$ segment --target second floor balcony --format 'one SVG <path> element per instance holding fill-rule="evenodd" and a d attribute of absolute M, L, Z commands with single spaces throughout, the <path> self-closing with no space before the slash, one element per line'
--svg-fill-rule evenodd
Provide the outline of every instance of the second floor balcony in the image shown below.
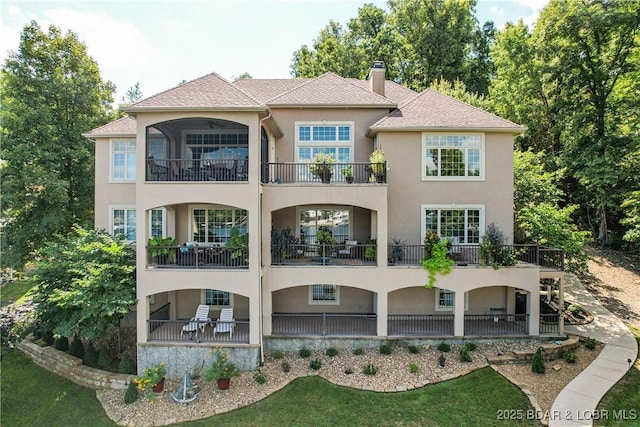
<path fill-rule="evenodd" d="M 160 159 L 148 158 L 146 162 L 146 181 L 177 182 L 223 182 L 248 181 L 248 159 L 225 158 L 217 159 Z"/>
<path fill-rule="evenodd" d="M 386 163 L 354 162 L 350 163 L 335 163 L 324 165 L 309 163 L 262 163 L 262 183 L 283 184 L 299 184 L 303 185 L 314 184 L 332 184 L 336 185 L 361 184 L 386 184 L 387 180 L 386 169 Z"/>

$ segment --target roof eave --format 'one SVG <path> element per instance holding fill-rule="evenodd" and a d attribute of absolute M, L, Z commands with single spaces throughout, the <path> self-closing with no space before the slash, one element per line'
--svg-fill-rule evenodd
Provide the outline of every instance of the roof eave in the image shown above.
<path fill-rule="evenodd" d="M 115 133 L 111 132 L 113 133 L 82 133 L 81 135 L 86 138 L 93 140 L 97 139 L 98 138 L 110 138 L 131 137 L 136 137 L 136 133 Z"/>
<path fill-rule="evenodd" d="M 162 106 L 140 107 L 127 107 L 120 109 L 124 112 L 135 115 L 136 113 L 147 112 L 173 112 L 196 111 L 213 111 L 218 112 L 223 111 L 259 112 L 263 112 L 267 110 L 267 106 L 257 106 L 187 106 L 183 107 L 179 106 Z"/>
<path fill-rule="evenodd" d="M 418 131 L 423 132 L 429 131 L 444 132 L 452 131 L 453 132 L 484 132 L 505 133 L 509 133 L 514 135 L 522 133 L 526 131 L 527 127 L 453 127 L 449 126 L 437 127 L 431 126 L 409 127 L 393 127 L 373 126 L 367 131 L 367 136 L 372 137 L 381 131 L 398 132 L 414 132 Z"/>
<path fill-rule="evenodd" d="M 276 104 L 268 103 L 269 108 L 298 108 L 321 109 L 339 108 L 348 109 L 359 109 L 364 108 L 368 109 L 375 108 L 380 109 L 384 109 L 388 110 L 397 108 L 397 104 L 291 104 L 293 103 Z"/>

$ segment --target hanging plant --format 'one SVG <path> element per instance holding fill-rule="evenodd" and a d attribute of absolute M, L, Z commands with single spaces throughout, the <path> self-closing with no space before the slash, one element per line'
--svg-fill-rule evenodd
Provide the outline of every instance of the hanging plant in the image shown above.
<path fill-rule="evenodd" d="M 436 282 L 436 274 L 446 275 L 450 273 L 455 262 L 448 257 L 448 243 L 445 239 L 432 244 L 430 257 L 423 261 L 422 266 L 428 273 L 428 283 L 424 286 L 427 288 L 433 288 Z"/>

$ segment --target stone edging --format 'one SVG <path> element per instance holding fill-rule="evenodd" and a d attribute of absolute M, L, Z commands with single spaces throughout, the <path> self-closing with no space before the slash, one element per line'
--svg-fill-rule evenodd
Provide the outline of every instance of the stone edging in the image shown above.
<path fill-rule="evenodd" d="M 126 389 L 128 384 L 135 376 L 104 371 L 83 365 L 83 360 L 56 349 L 50 346 L 42 347 L 26 339 L 17 344 L 17 348 L 20 350 L 36 364 L 44 369 L 67 379 L 81 386 L 93 389 Z"/>

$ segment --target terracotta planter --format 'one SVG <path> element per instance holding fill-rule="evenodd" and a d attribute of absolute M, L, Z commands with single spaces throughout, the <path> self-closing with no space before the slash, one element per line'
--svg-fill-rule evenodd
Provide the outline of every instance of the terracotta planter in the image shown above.
<path fill-rule="evenodd" d="M 217 382 L 218 389 L 223 390 L 224 390 L 228 389 L 230 382 L 230 378 L 221 378 L 223 379 L 218 379 Z"/>
<path fill-rule="evenodd" d="M 165 381 L 164 377 L 163 379 L 160 380 L 152 389 L 154 393 L 159 393 L 163 392 Z"/>

